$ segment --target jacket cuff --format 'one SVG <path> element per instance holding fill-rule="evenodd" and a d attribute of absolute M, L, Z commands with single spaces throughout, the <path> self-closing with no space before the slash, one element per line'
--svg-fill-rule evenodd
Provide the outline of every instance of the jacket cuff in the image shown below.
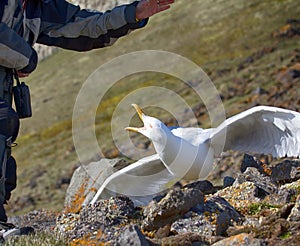
<path fill-rule="evenodd" d="M 140 1 L 136 1 L 132 3 L 127 5 L 125 9 L 125 14 L 124 12 L 126 22 L 128 23 L 131 29 L 135 29 L 144 27 L 147 23 L 148 22 L 148 18 L 138 21 L 136 19 L 136 7 L 139 2 Z"/>
<path fill-rule="evenodd" d="M 20 70 L 21 72 L 26 73 L 30 73 L 34 71 L 37 66 L 38 61 L 38 57 L 36 52 L 32 47 L 32 52 L 30 57 L 28 65 Z"/>

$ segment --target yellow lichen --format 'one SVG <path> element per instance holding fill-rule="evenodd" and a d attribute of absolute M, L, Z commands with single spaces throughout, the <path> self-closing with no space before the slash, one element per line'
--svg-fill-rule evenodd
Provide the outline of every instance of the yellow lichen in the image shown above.
<path fill-rule="evenodd" d="M 88 234 L 82 237 L 83 238 L 74 239 L 71 243 L 70 241 L 70 246 L 87 246 L 85 245 L 94 246 L 101 246 L 108 245 L 108 244 L 102 241 L 103 236 L 103 232 L 100 230 L 98 230 L 95 235 Z"/>
<path fill-rule="evenodd" d="M 81 210 L 82 206 L 83 203 L 86 197 L 85 190 L 86 190 L 87 182 L 88 180 L 86 179 L 84 183 L 83 181 L 81 185 L 75 194 L 69 206 L 65 208 L 65 213 L 77 213 Z"/>

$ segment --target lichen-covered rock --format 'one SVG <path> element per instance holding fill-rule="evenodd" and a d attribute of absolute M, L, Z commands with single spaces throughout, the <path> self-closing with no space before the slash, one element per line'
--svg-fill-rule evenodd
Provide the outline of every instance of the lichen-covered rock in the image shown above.
<path fill-rule="evenodd" d="M 287 220 L 292 221 L 300 221 L 300 196 L 299 194 L 296 200 L 295 204 L 288 218 L 287 219 Z"/>
<path fill-rule="evenodd" d="M 259 189 L 258 192 L 259 192 L 258 196 L 263 198 L 264 197 L 269 194 L 277 192 L 277 187 L 270 179 L 270 177 L 262 174 L 256 168 L 252 167 L 248 167 L 245 172 L 239 175 L 233 185 L 237 185 L 246 182 L 246 181 L 254 183 L 257 188 Z"/>
<path fill-rule="evenodd" d="M 72 233 L 72 232 L 75 228 L 80 216 L 78 215 L 80 214 L 70 213 L 66 213 L 68 214 L 63 214 L 58 217 L 56 221 L 56 225 L 55 230 L 60 233 L 63 234 L 65 234 Z"/>
<path fill-rule="evenodd" d="M 180 189 L 173 189 L 168 192 L 166 196 L 159 201 L 160 202 L 152 201 L 149 206 L 144 209 L 144 214 L 145 218 L 142 224 L 142 228 L 149 231 L 157 229 L 171 223 L 175 221 L 186 213 L 192 208 L 198 205 L 199 206 L 203 204 L 204 200 L 203 193 L 199 189 L 193 188 L 184 188 Z"/>
<path fill-rule="evenodd" d="M 280 187 L 277 191 L 277 192 L 269 194 L 269 195 L 264 198 L 264 201 L 269 204 L 275 206 L 282 206 L 292 201 L 294 194 L 295 196 L 295 191 L 291 189 L 288 189 L 284 187 Z"/>
<path fill-rule="evenodd" d="M 107 200 L 101 200 L 92 205 L 90 205 L 83 207 L 79 214 L 71 214 L 67 216 L 58 216 L 56 230 L 63 234 L 71 240 L 85 239 L 88 242 L 97 236 L 97 241 L 115 243 L 119 235 L 125 230 L 125 226 L 129 224 L 131 219 L 135 216 L 136 211 L 133 203 L 128 197 L 113 197 Z"/>
<path fill-rule="evenodd" d="M 142 233 L 137 225 L 129 225 L 128 227 L 127 225 L 125 229 L 118 238 L 116 244 L 118 246 L 128 245 L 133 246 L 148 246 L 150 245 L 148 241 L 144 235 Z"/>
<path fill-rule="evenodd" d="M 232 186 L 223 189 L 215 193 L 216 194 L 213 195 L 222 197 L 228 201 L 234 208 L 244 208 L 254 203 L 257 203 L 263 200 L 258 196 L 259 192 L 258 189 L 253 182 L 244 182 L 241 184 L 236 184 Z"/>
<path fill-rule="evenodd" d="M 104 181 L 108 177 L 117 170 L 124 167 L 128 165 L 124 160 L 120 159 L 102 159 L 97 162 L 92 162 L 87 165 L 82 165 L 76 169 L 73 175 L 70 183 L 66 193 L 65 202 L 65 207 L 68 211 L 73 212 L 77 212 L 81 209 L 82 205 L 87 205 L 92 199 Z"/>
<path fill-rule="evenodd" d="M 200 181 L 196 181 L 191 183 L 184 186 L 184 188 L 188 189 L 192 188 L 193 189 L 199 189 L 202 193 L 206 195 L 207 194 L 211 194 L 217 191 L 216 190 L 216 189 L 210 181 L 206 180 L 202 180 Z"/>
<path fill-rule="evenodd" d="M 210 238 L 206 238 L 196 233 L 187 232 L 189 233 L 184 233 L 168 237 L 162 239 L 159 243 L 159 245 L 168 246 L 191 246 L 195 245 L 204 246 L 211 245 L 211 243 L 219 239 L 215 237 Z"/>
<path fill-rule="evenodd" d="M 213 196 L 206 201 L 203 205 L 194 207 L 192 210 L 183 217 L 174 222 L 171 227 L 171 232 L 177 234 L 191 232 L 207 237 L 224 235 L 229 226 L 235 223 L 241 223 L 244 217 L 234 209 L 226 200 L 222 198 L 217 196 Z"/>
<path fill-rule="evenodd" d="M 265 241 L 263 240 L 254 238 L 251 234 L 243 233 L 242 234 L 236 235 L 230 237 L 219 241 L 213 244 L 213 246 L 225 246 L 223 245 L 230 246 L 238 246 L 242 245 L 253 246 L 262 246 L 267 245 Z"/>
<path fill-rule="evenodd" d="M 291 182 L 299 179 L 300 177 L 300 162 L 298 161 L 285 160 L 284 162 L 280 163 L 274 167 L 272 168 L 272 172 L 270 177 L 272 181 L 282 183 Z"/>

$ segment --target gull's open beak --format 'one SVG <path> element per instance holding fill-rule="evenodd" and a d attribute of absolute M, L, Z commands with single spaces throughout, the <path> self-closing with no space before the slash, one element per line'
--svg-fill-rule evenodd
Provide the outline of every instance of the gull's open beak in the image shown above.
<path fill-rule="evenodd" d="M 139 118 L 143 121 L 143 116 L 144 114 L 141 108 L 136 104 L 132 104 L 133 108 L 134 107 L 138 114 Z M 139 132 L 139 128 L 140 129 L 142 128 L 132 127 L 127 127 L 124 129 L 128 131 Z"/>

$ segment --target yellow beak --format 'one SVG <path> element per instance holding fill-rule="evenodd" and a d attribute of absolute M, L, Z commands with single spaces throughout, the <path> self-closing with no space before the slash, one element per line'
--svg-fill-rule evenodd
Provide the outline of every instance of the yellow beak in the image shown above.
<path fill-rule="evenodd" d="M 141 108 L 136 104 L 132 104 L 133 108 L 134 107 L 138 114 L 139 118 L 143 121 L 143 116 L 144 114 Z M 139 132 L 139 128 L 135 127 L 127 127 L 124 129 L 128 131 Z"/>

